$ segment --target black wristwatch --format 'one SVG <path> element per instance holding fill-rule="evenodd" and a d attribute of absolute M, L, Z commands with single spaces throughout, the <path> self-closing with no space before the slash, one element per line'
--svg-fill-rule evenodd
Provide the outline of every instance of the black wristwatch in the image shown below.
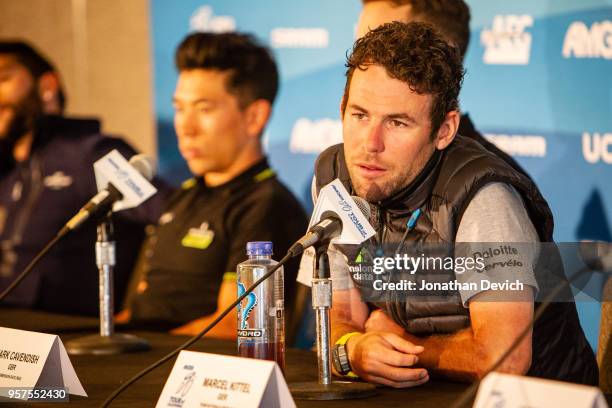
<path fill-rule="evenodd" d="M 341 375 L 345 376 L 351 372 L 351 368 L 346 347 L 346 344 L 334 344 L 332 355 L 333 355 L 333 362 L 335 370 Z"/>

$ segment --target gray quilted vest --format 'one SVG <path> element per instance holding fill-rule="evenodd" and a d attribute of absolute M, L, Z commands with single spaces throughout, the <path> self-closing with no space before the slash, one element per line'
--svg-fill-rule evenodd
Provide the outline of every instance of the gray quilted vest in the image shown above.
<path fill-rule="evenodd" d="M 408 236 L 408 241 L 440 243 L 453 243 L 464 212 L 472 198 L 481 187 L 492 182 L 506 183 L 514 187 L 522 197 L 531 220 L 542 242 L 552 242 L 554 224 L 551 210 L 534 183 L 503 160 L 474 140 L 457 135 L 454 141 L 443 151 L 436 151 L 419 176 L 409 185 L 391 197 L 381 202 L 371 203 L 372 213 L 371 221 L 377 232 L 377 242 L 382 243 L 398 243 L 406 231 L 406 222 L 414 210 L 420 208 L 422 213 L 414 229 Z M 597 370 L 594 356 L 580 326 L 574 303 L 565 302 L 552 305 L 534 327 L 533 346 L 533 360 L 529 375 L 590 384 L 597 384 Z M 379 302 L 367 305 L 371 308 L 381 308 L 408 332 L 420 336 L 441 333 L 452 333 L 469 326 L 469 309 L 463 307 L 458 291 L 446 301 L 415 301 L 409 300 Z M 344 159 L 343 144 L 338 144 L 327 149 L 318 157 L 315 167 L 317 193 L 324 186 L 338 177 L 350 193 L 354 194 Z M 353 280 L 359 289 L 360 283 Z"/>

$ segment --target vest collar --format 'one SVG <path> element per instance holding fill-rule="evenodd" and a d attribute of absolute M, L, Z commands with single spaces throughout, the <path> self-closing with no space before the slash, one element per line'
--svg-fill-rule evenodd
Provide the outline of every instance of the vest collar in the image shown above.
<path fill-rule="evenodd" d="M 411 212 L 424 205 L 429 198 L 431 194 L 439 173 L 440 164 L 444 155 L 444 151 L 436 150 L 435 151 L 423 169 L 415 179 L 408 185 L 386 199 L 376 203 L 382 209 L 396 213 L 402 213 Z"/>

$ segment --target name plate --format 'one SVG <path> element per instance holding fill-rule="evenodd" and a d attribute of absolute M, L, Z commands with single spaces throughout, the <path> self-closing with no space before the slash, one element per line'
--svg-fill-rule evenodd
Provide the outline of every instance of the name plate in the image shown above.
<path fill-rule="evenodd" d="M 607 408 L 607 404 L 600 389 L 596 387 L 530 377 L 498 373 L 491 373 L 485 377 L 480 386 L 475 403 L 473 408 L 486 408 L 498 407 L 511 408 L 546 408 L 550 407 L 561 408 Z"/>
<path fill-rule="evenodd" d="M 29 399 L 36 398 L 36 392 L 15 392 L 15 390 L 31 389 L 35 390 L 46 389 L 67 389 L 70 394 L 83 396 L 87 395 L 78 378 L 69 358 L 61 339 L 56 335 L 47 334 L 0 327 L 0 397 L 23 399 Z"/>
<path fill-rule="evenodd" d="M 226 408 L 271 407 L 296 407 L 281 371 L 275 362 L 255 359 L 234 357 L 215 354 L 186 351 L 182 351 L 179 355 L 158 400 L 156 408 L 222 407 Z"/>

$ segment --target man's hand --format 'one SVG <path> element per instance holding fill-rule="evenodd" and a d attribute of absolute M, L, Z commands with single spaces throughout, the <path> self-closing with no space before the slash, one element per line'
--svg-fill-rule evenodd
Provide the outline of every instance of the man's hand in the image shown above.
<path fill-rule="evenodd" d="M 370 314 L 364 325 L 366 332 L 376 331 L 394 333 L 401 336 L 405 333 L 404 329 L 399 325 L 392 319 L 381 309 L 377 309 Z"/>
<path fill-rule="evenodd" d="M 429 381 L 428 371 L 423 368 L 409 368 L 418 363 L 418 355 L 425 349 L 421 346 L 416 346 L 395 333 L 383 332 L 371 332 L 351 337 L 347 343 L 348 355 L 352 371 L 366 381 L 377 383 L 397 388 L 414 387 Z"/>

